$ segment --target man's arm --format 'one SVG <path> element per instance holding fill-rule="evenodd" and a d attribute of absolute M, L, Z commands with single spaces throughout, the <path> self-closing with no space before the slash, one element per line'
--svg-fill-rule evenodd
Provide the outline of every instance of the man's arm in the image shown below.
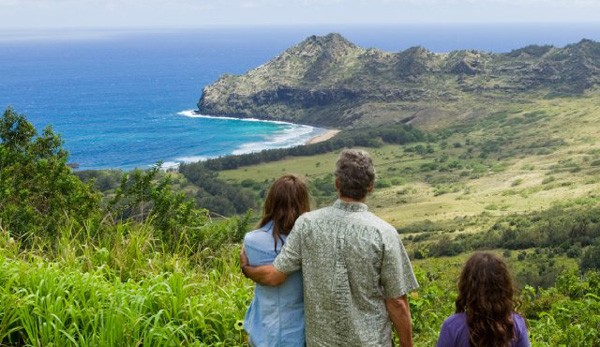
<path fill-rule="evenodd" d="M 401 347 L 413 347 L 412 338 L 412 327 L 410 309 L 406 294 L 396 298 L 390 298 L 385 300 L 387 311 L 397 333 L 399 338 Z"/>
<path fill-rule="evenodd" d="M 277 270 L 271 265 L 251 266 L 246 255 L 243 246 L 240 253 L 240 263 L 242 272 L 245 276 L 253 281 L 262 285 L 273 286 L 277 286 L 283 283 L 287 277 L 287 274 L 284 273 Z"/>

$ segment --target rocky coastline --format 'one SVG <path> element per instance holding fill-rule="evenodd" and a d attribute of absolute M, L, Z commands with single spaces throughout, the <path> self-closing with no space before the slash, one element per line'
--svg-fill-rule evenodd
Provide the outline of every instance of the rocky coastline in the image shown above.
<path fill-rule="evenodd" d="M 529 46 L 506 53 L 492 53 L 468 50 L 445 53 L 433 53 L 422 47 L 415 47 L 396 53 L 358 47 L 338 34 L 323 36 L 311 36 L 268 62 L 242 75 L 223 75 L 214 83 L 204 88 L 197 107 L 200 113 L 222 116 L 282 121 L 328 128 L 349 128 L 406 122 L 423 125 L 432 124 L 440 119 L 464 116 L 465 112 L 485 112 L 490 103 L 513 102 L 519 99 L 556 97 L 583 94 L 600 84 L 600 43 L 588 39 L 560 48 L 549 46 Z"/>

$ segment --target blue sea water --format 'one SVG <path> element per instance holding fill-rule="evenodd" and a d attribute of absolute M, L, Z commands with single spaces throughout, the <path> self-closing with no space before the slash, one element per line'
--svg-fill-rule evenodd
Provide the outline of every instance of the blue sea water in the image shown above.
<path fill-rule="evenodd" d="M 169 30 L 97 30 L 34 32 L 12 31 L 0 32 L 0 109 L 11 105 L 18 113 L 24 113 L 40 129 L 49 124 L 61 135 L 70 154 L 70 161 L 79 164 L 81 169 L 148 167 L 158 161 L 173 163 L 300 144 L 325 130 L 302 125 L 194 116 L 191 110 L 195 109 L 203 87 L 211 83 L 224 73 L 240 74 L 263 63 L 308 36 L 338 32 L 360 46 L 396 51 L 419 45 L 436 52 L 445 52 L 458 49 L 474 49 L 498 52 L 505 52 L 530 44 L 552 44 L 558 46 L 576 42 L 584 38 L 600 40 L 600 24 L 537 24 L 451 25 L 416 24 L 395 26 L 216 28 Z"/>

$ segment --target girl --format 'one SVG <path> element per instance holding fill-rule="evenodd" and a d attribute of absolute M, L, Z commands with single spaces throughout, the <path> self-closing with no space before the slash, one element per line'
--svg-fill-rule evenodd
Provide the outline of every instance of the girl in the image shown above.
<path fill-rule="evenodd" d="M 491 253 L 478 252 L 469 258 L 464 267 L 459 279 L 459 295 L 455 302 L 456 312 L 443 323 L 436 347 L 526 347 L 530 346 L 527 334 L 527 330 L 524 318 L 514 311 L 514 288 L 512 278 L 504 261 Z"/>

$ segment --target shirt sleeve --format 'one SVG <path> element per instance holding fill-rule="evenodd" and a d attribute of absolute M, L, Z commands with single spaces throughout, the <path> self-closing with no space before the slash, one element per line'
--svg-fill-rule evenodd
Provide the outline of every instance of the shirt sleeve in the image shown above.
<path fill-rule="evenodd" d="M 305 227 L 305 221 L 301 216 L 296 222 L 289 235 L 284 246 L 282 247 L 281 251 L 273 263 L 276 270 L 287 274 L 301 269 L 302 253 L 302 234 Z"/>
<path fill-rule="evenodd" d="M 512 346 L 519 347 L 530 347 L 530 341 L 529 341 L 527 329 L 525 321 L 523 317 L 515 313 L 514 317 L 516 325 L 517 331 L 517 338 L 514 345 Z"/>
<path fill-rule="evenodd" d="M 445 321 L 442 326 L 441 329 L 437 342 L 436 347 L 453 347 L 454 345 L 454 340 L 452 336 L 451 331 L 448 326 L 447 321 Z"/>
<path fill-rule="evenodd" d="M 249 264 L 253 266 L 272 264 L 277 254 L 274 250 L 274 242 L 272 236 L 268 233 L 261 230 L 257 230 L 246 234 L 243 243 L 245 251 L 249 261 Z"/>
<path fill-rule="evenodd" d="M 383 249 L 383 256 L 381 276 L 381 282 L 384 292 L 386 298 L 396 298 L 404 295 L 413 290 L 417 289 L 419 286 L 416 279 L 407 253 L 400 239 L 396 233 L 387 230 L 382 233 Z"/>

